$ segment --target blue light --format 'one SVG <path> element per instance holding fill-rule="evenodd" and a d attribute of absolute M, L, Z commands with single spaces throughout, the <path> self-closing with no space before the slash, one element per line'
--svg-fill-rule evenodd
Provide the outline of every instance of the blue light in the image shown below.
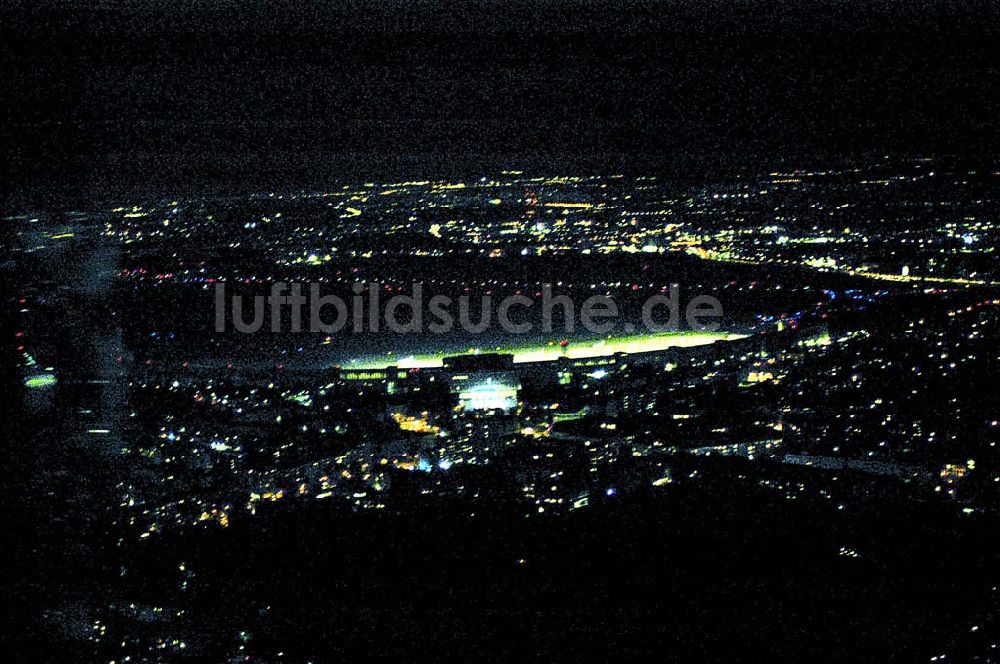
<path fill-rule="evenodd" d="M 606 496 L 611 497 L 617 495 L 617 491 L 614 487 L 610 487 L 606 489 Z"/>
<path fill-rule="evenodd" d="M 439 460 L 438 467 L 442 470 L 447 470 L 452 467 L 453 463 L 449 460 L 445 459 Z"/>

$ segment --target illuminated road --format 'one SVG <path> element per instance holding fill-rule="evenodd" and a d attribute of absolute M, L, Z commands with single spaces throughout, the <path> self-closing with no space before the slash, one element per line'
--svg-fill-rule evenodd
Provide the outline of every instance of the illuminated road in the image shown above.
<path fill-rule="evenodd" d="M 789 266 L 808 268 L 821 272 L 834 272 L 871 279 L 904 283 L 925 284 L 943 284 L 973 286 L 999 286 L 1000 282 L 956 277 L 934 277 L 918 275 L 908 275 L 888 273 L 882 273 L 848 267 L 829 266 L 821 268 L 805 263 L 796 263 L 745 258 L 698 247 L 699 248 L 687 248 L 685 252 L 701 259 L 715 262 L 764 266 L 768 265 Z"/>

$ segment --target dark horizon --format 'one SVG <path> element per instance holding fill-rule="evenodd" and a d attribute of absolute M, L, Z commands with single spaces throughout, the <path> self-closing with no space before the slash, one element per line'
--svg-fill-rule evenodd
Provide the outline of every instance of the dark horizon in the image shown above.
<path fill-rule="evenodd" d="M 370 178 L 466 176 L 511 168 L 551 171 L 659 173 L 679 177 L 742 175 L 778 164 L 838 162 L 887 154 L 906 157 L 953 155 L 976 162 L 990 160 L 1000 145 L 1000 134 L 992 120 L 1000 111 L 991 92 L 1000 81 L 993 50 L 999 23 L 991 6 L 955 9 L 936 4 L 917 10 L 896 2 L 852 11 L 852 3 L 715 4 L 542 2 L 396 5 L 326 7 L 310 3 L 281 12 L 274 4 L 223 3 L 161 7 L 148 2 L 88 11 L 71 2 L 5 8 L 5 68 L 12 73 L 4 111 L 9 173 L 5 207 L 41 206 L 85 200 L 317 187 L 333 181 Z"/>

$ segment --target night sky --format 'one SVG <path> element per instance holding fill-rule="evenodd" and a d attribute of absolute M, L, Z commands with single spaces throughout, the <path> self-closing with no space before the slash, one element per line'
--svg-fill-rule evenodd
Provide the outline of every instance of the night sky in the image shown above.
<path fill-rule="evenodd" d="M 524 0 L 517 2 L 350 2 L 333 9 L 322 3 L 177 2 L 85 3 L 76 1 L 3 4 L 4 132 L 7 207 L 95 198 L 324 185 L 340 179 L 413 175 L 470 175 L 519 166 L 544 172 L 653 171 L 683 178 L 882 154 L 956 154 L 969 159 L 989 158 L 1000 144 L 995 118 L 1000 114 L 1000 60 L 997 56 L 998 12 L 985 2 L 952 9 L 945 3 L 913 3 L 585 2 Z"/>

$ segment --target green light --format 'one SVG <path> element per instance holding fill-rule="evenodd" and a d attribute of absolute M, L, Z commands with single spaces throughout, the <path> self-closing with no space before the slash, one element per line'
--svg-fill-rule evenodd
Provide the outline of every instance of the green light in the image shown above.
<path fill-rule="evenodd" d="M 38 374 L 27 377 L 24 382 L 26 387 L 34 389 L 48 387 L 56 383 L 56 379 L 54 375 L 50 374 Z"/>
<path fill-rule="evenodd" d="M 540 342 L 491 348 L 490 352 L 513 354 L 515 364 L 535 362 L 553 361 L 561 357 L 576 359 L 608 357 L 618 352 L 629 353 L 640 353 L 661 351 L 671 347 L 689 347 L 709 344 L 719 341 L 730 341 L 743 338 L 748 335 L 719 332 L 702 333 L 682 331 L 653 334 L 623 334 L 602 339 L 592 340 L 587 339 L 574 341 L 565 349 L 550 343 Z M 382 369 L 393 365 L 401 369 L 442 367 L 444 358 L 468 353 L 457 351 L 411 355 L 401 358 L 396 358 L 386 355 L 381 357 L 367 358 L 345 363 L 344 369 L 369 370 Z"/>

